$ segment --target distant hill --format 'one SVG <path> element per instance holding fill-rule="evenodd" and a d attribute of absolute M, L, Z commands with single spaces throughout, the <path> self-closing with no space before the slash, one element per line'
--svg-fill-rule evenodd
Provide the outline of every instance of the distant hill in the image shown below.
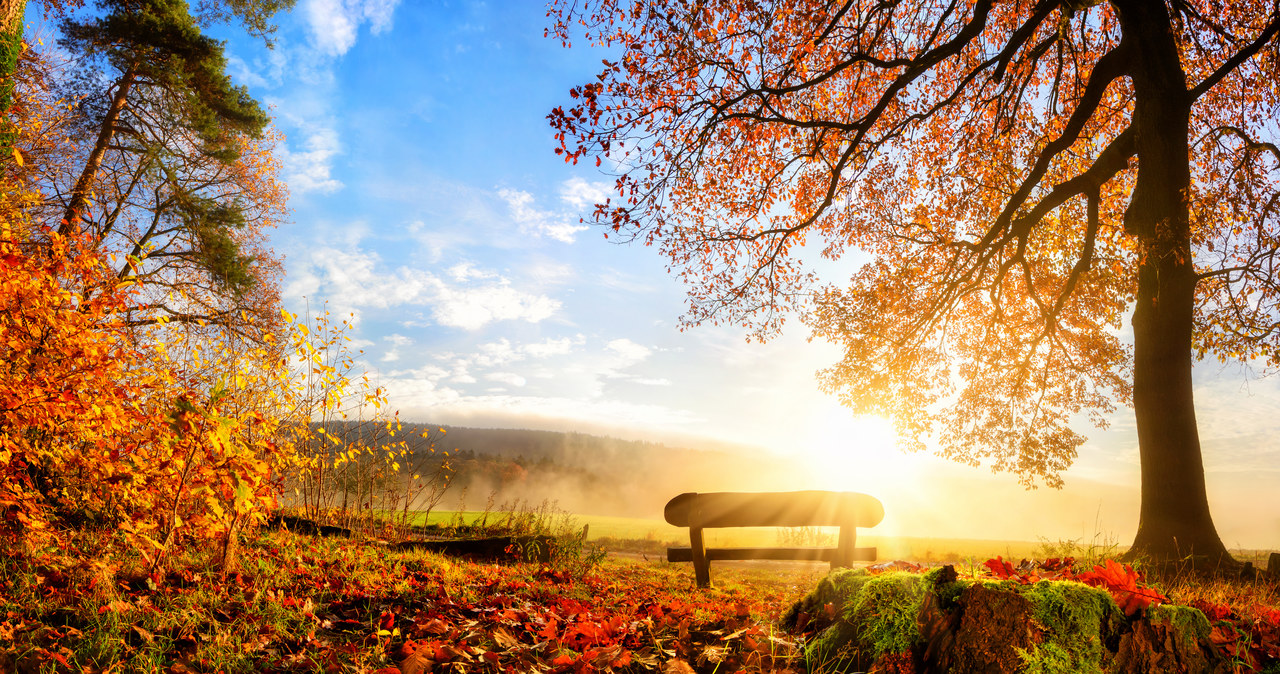
<path fill-rule="evenodd" d="M 761 490 L 803 488 L 804 473 L 782 458 L 761 451 L 688 448 L 581 433 L 518 429 L 477 428 L 405 422 L 395 439 L 406 438 L 415 452 L 424 451 L 423 431 L 435 437 L 437 454 L 447 456 L 456 476 L 439 508 L 456 510 L 461 502 L 468 509 L 483 509 L 492 496 L 496 506 L 519 499 L 536 504 L 546 500 L 557 501 L 561 508 L 583 514 L 661 518 L 663 504 L 676 494 L 688 491 Z M 337 436 L 343 435 L 343 424 L 328 424 L 327 431 Z M 355 424 L 346 424 L 349 433 Z"/>

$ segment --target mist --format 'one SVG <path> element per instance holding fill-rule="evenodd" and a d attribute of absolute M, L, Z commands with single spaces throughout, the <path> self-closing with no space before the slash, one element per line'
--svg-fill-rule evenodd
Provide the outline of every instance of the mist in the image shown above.
<path fill-rule="evenodd" d="M 866 493 L 882 501 L 886 512 L 884 521 L 866 534 L 885 536 L 1129 544 L 1138 526 L 1139 496 L 1136 473 L 1132 486 L 1066 474 L 1064 489 L 1024 489 L 1012 476 L 929 458 L 909 464 L 909 475 L 847 465 L 835 466 L 821 459 L 712 442 L 687 446 L 572 432 L 508 429 L 482 429 L 448 426 L 436 449 L 450 453 L 454 479 L 437 507 L 444 510 L 499 508 L 505 504 L 555 502 L 561 510 L 576 514 L 640 518 L 661 521 L 664 503 L 683 492 L 833 489 Z M 1280 536 L 1280 517 L 1262 506 L 1270 500 L 1271 476 L 1266 473 L 1210 473 L 1210 499 L 1218 529 L 1225 543 L 1232 548 L 1267 548 Z"/>

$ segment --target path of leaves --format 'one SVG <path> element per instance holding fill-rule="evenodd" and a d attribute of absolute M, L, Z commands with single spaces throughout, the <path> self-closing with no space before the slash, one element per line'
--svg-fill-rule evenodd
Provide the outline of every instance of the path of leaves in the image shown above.
<path fill-rule="evenodd" d="M 772 625 L 784 608 L 812 585 L 819 572 L 783 582 L 781 577 L 704 592 L 693 591 L 689 570 L 614 560 L 584 579 L 550 567 L 458 563 L 428 558 L 375 573 L 351 573 L 349 566 L 303 554 L 288 559 L 268 577 L 247 573 L 202 578 L 189 572 L 136 580 L 116 599 L 98 608 L 98 618 L 119 617 L 117 637 L 125 643 L 112 664 L 88 659 L 86 643 L 94 629 L 71 611 L 30 617 L 12 611 L 0 625 L 0 639 L 13 634 L 23 645 L 0 670 L 97 672 L 130 669 L 142 659 L 161 660 L 160 670 L 172 673 L 228 671 L 301 672 L 471 672 L 714 671 L 785 671 L 798 666 L 796 638 L 778 633 Z M 197 597 L 214 608 L 197 622 L 177 620 L 157 629 L 147 612 L 178 614 Z M 70 589 L 46 582 L 46 592 L 54 594 Z"/>
<path fill-rule="evenodd" d="M 311 639 L 292 652 L 264 653 L 263 668 L 272 671 L 314 671 L 317 665 L 338 662 L 349 635 L 364 635 L 356 644 L 379 646 L 395 666 L 376 670 L 381 674 L 450 671 L 570 672 L 611 670 L 655 671 L 678 659 L 702 665 L 722 663 L 734 670 L 744 667 L 769 671 L 792 660 L 796 650 L 791 640 L 772 633 L 768 616 L 776 615 L 788 598 L 716 593 L 678 598 L 654 571 L 633 566 L 611 569 L 609 574 L 579 580 L 545 567 L 531 574 L 513 568 L 485 567 L 464 588 L 450 588 L 442 576 L 427 571 L 404 576 L 413 592 L 397 597 L 363 597 L 351 592 L 316 611 L 317 629 Z"/>

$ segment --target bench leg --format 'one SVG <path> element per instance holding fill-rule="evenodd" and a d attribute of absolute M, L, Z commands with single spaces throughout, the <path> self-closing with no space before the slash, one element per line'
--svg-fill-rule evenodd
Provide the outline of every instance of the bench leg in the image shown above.
<path fill-rule="evenodd" d="M 710 587 L 709 562 L 707 557 L 702 527 L 690 527 L 690 534 L 691 549 L 697 587 L 702 588 Z"/>
<path fill-rule="evenodd" d="M 831 569 L 842 567 L 852 567 L 856 540 L 856 527 L 848 524 L 840 527 L 838 543 L 836 555 L 831 562 Z"/>

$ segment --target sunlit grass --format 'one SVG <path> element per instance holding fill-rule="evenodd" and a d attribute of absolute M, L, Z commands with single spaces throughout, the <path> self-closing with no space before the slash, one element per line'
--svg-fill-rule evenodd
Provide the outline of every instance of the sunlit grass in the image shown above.
<path fill-rule="evenodd" d="M 877 547 L 879 560 L 903 560 L 924 563 L 962 563 L 973 558 L 979 562 L 1000 555 L 1006 558 L 1034 558 L 1043 546 L 1042 542 L 951 538 L 903 537 L 880 536 L 863 530 L 857 538 L 857 545 Z M 688 545 L 688 528 L 674 527 L 663 520 L 591 515 L 573 515 L 575 523 L 588 526 L 588 541 L 607 539 L 618 542 L 650 541 L 658 545 Z M 762 547 L 782 544 L 787 539 L 786 545 L 833 545 L 838 529 L 833 527 L 813 527 L 806 532 L 808 540 L 790 540 L 795 533 L 776 527 L 745 527 L 706 530 L 707 545 L 721 547 Z M 477 523 L 487 516 L 491 521 L 501 515 L 494 512 L 432 510 L 424 523 L 446 526 L 459 521 L 469 524 Z M 423 524 L 423 518 L 419 515 L 412 523 Z"/>

